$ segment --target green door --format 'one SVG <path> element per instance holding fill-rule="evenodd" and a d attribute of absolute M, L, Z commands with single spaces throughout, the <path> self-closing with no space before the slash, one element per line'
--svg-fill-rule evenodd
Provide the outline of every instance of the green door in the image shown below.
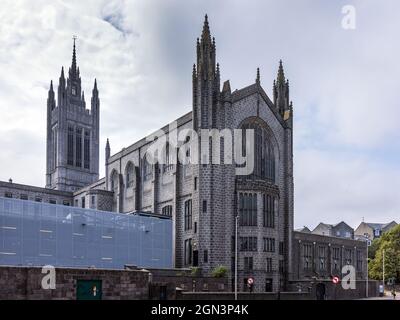
<path fill-rule="evenodd" d="M 101 300 L 102 298 L 102 281 L 100 280 L 77 280 L 77 300 Z"/>

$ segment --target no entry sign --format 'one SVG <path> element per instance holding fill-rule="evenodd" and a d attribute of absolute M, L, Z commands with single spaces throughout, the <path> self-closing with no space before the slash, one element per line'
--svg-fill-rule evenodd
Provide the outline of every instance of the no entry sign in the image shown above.
<path fill-rule="evenodd" d="M 332 278 L 332 282 L 335 284 L 338 284 L 340 281 L 339 277 L 335 276 Z"/>

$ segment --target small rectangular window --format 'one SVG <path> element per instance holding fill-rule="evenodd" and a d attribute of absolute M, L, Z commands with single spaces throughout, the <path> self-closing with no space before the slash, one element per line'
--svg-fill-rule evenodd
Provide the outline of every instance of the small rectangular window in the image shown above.
<path fill-rule="evenodd" d="M 207 212 L 207 201 L 205 200 L 203 200 L 202 212 L 205 213 Z"/>
<path fill-rule="evenodd" d="M 196 192 L 197 188 L 197 183 L 198 179 L 196 176 L 194 179 L 194 189 Z"/>
<path fill-rule="evenodd" d="M 5 192 L 5 197 L 8 198 L 12 198 L 12 193 L 9 192 Z"/>
<path fill-rule="evenodd" d="M 64 200 L 63 203 L 64 206 L 70 206 L 70 202 L 66 200 Z"/>
<path fill-rule="evenodd" d="M 21 194 L 20 197 L 21 200 L 28 200 L 28 195 L 26 194 Z"/>
<path fill-rule="evenodd" d="M 204 250 L 204 260 L 203 258 L 204 262 L 204 263 L 208 263 L 208 250 Z"/>
<path fill-rule="evenodd" d="M 36 197 L 35 200 L 37 202 L 42 202 L 42 198 L 38 197 Z"/>
<path fill-rule="evenodd" d="M 53 199 L 50 199 L 49 202 L 51 204 L 57 204 L 57 201 Z"/>
<path fill-rule="evenodd" d="M 81 202 L 82 209 L 83 208 L 85 208 L 85 197 L 82 197 Z"/>
<path fill-rule="evenodd" d="M 197 222 L 194 222 L 194 233 L 197 233 Z"/>

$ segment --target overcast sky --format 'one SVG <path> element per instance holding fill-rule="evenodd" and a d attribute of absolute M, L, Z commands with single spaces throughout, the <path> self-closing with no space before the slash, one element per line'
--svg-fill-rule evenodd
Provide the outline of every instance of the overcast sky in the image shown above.
<path fill-rule="evenodd" d="M 77 35 L 78 60 L 87 101 L 89 101 L 95 76 L 98 80 L 101 103 L 101 169 L 104 163 L 104 149 L 106 138 L 110 138 L 112 154 L 191 110 L 191 79 L 192 65 L 195 60 L 195 42 L 201 32 L 205 12 L 209 15 L 211 31 L 216 40 L 218 60 L 220 64 L 222 81 L 229 79 L 233 90 L 254 83 L 257 67 L 261 68 L 261 83 L 270 97 L 279 59 L 283 59 L 286 76 L 290 79 L 294 112 L 295 226 L 315 227 L 319 222 L 336 223 L 342 220 L 356 227 L 363 218 L 369 222 L 400 221 L 400 136 L 398 123 L 400 118 L 400 59 L 400 2 L 396 0 L 327 1 L 323 0 L 230 1 L 136 0 L 129 1 L 35 0 L 2 0 L 0 14 L 0 181 L 13 177 L 14 182 L 45 186 L 45 172 L 46 99 L 51 78 L 57 85 L 62 64 L 67 68 L 71 65 L 72 36 Z M 344 5 L 353 5 L 356 11 L 356 29 L 342 28 Z"/>

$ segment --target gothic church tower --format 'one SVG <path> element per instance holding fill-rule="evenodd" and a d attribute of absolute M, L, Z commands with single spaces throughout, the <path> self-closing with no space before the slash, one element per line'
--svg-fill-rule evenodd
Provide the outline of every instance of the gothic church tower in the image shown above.
<path fill-rule="evenodd" d="M 98 180 L 99 172 L 99 125 L 100 103 L 96 79 L 95 81 L 91 101 L 91 109 L 86 109 L 86 103 L 84 93 L 81 86 L 80 70 L 77 64 L 75 38 L 73 48 L 72 64 L 68 72 L 68 78 L 65 80 L 64 71 L 62 67 L 58 88 L 57 103 L 53 86 L 53 82 L 51 80 L 47 103 L 47 123 L 46 188 L 67 191 L 74 191 L 90 184 Z"/>

